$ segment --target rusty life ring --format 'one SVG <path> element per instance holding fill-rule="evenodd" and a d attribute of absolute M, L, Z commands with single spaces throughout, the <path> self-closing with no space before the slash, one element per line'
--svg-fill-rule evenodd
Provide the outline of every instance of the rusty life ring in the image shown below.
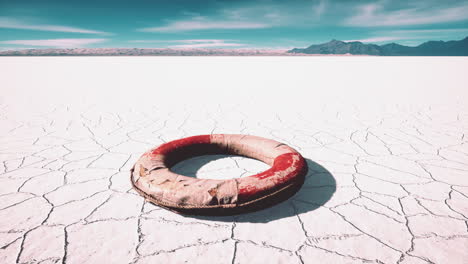
<path fill-rule="evenodd" d="M 269 139 L 248 135 L 224 134 L 214 134 L 188 137 L 165 143 L 144 153 L 131 169 L 131 182 L 135 190 L 149 201 L 160 206 L 178 213 L 200 215 L 230 215 L 253 211 L 268 207 L 287 199 L 298 191 L 303 183 L 308 170 L 306 162 L 299 152 L 285 144 Z M 254 175 L 242 178 L 225 180 L 201 179 L 180 175 L 173 172 L 169 169 L 178 162 L 191 157 L 210 154 L 228 154 L 244 156 L 262 161 L 271 166 L 270 169 Z"/>

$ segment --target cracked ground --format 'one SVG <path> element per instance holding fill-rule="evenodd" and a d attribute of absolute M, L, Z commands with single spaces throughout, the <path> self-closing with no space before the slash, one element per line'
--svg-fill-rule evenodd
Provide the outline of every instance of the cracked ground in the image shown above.
<path fill-rule="evenodd" d="M 5 58 L 0 61 L 2 71 L 0 103 L 0 263 L 427 263 L 468 263 L 468 109 L 466 99 L 467 78 L 458 69 L 468 66 L 466 59 L 381 59 L 377 60 L 317 58 L 297 59 L 260 58 L 188 59 L 177 58 L 159 59 L 91 58 Z M 129 170 L 142 153 L 159 144 L 183 137 L 211 133 L 236 133 L 257 135 L 285 143 L 296 149 L 306 158 L 310 168 L 304 186 L 290 199 L 273 207 L 253 213 L 226 217 L 195 217 L 178 215 L 147 202 L 130 187 Z M 176 165 L 172 170 L 184 175 L 203 178 L 224 179 L 248 176 L 267 169 L 267 165 L 252 159 L 226 155 L 194 157 Z M 376 78 L 366 82 L 358 70 L 365 66 Z M 260 66 L 270 65 L 279 61 L 285 63 L 262 70 Z M 331 72 L 343 73 L 341 78 L 329 78 Z M 379 67 L 392 70 L 391 78 Z M 321 74 L 311 75 L 312 70 L 322 70 Z"/>

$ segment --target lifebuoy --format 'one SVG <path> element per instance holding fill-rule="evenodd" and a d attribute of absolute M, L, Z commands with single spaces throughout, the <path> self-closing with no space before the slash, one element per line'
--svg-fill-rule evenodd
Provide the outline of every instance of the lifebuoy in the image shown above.
<path fill-rule="evenodd" d="M 195 136 L 172 141 L 161 145 L 144 153 L 131 170 L 131 182 L 135 190 L 151 202 L 168 209 L 184 214 L 211 215 L 229 215 L 252 211 L 264 208 L 285 200 L 294 194 L 303 184 L 308 168 L 304 158 L 294 149 L 280 142 L 255 136 L 228 134 L 215 134 Z M 229 154 L 250 157 L 267 163 L 272 168 L 257 174 L 243 178 L 224 180 L 202 179 L 184 176 L 173 172 L 169 169 L 178 162 L 191 157 L 208 154 Z"/>

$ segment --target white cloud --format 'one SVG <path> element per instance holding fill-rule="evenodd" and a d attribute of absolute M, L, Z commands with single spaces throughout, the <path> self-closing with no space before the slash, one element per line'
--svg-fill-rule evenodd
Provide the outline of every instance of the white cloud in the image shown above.
<path fill-rule="evenodd" d="M 216 10 L 214 13 L 208 16 L 204 16 L 194 13 L 183 13 L 189 16 L 179 20 L 167 21 L 167 24 L 153 27 L 140 28 L 136 31 L 149 32 L 181 32 L 207 30 L 254 29 L 259 29 L 286 26 L 304 26 L 315 25 L 320 17 L 327 11 L 328 5 L 328 0 L 319 0 L 312 3 L 308 3 L 299 5 L 295 4 L 261 3 L 262 4 L 254 3 L 239 7 L 233 7 Z"/>
<path fill-rule="evenodd" d="M 106 41 L 108 39 L 45 39 L 41 40 L 16 40 L 0 41 L 0 44 L 16 45 L 33 46 L 47 47 L 60 48 L 73 48 L 85 46 L 90 44 L 101 43 Z"/>
<path fill-rule="evenodd" d="M 359 8 L 358 14 L 345 20 L 345 25 L 352 26 L 366 27 L 385 26 L 423 25 L 468 20 L 468 4 L 464 3 L 462 5 L 444 8 L 418 7 L 385 12 L 383 2 L 378 3 L 374 3 L 360 6 Z"/>
<path fill-rule="evenodd" d="M 468 28 L 458 28 L 454 29 L 418 29 L 400 30 L 396 30 L 390 31 L 391 33 L 396 34 L 431 34 L 450 33 L 457 33 L 468 32 Z"/>
<path fill-rule="evenodd" d="M 188 39 L 184 40 L 132 40 L 128 42 L 135 43 L 195 43 L 214 42 L 222 42 L 227 41 L 229 40 L 213 39 Z M 230 40 L 228 41 L 233 41 L 231 40 Z"/>
<path fill-rule="evenodd" d="M 362 39 L 349 40 L 345 40 L 345 42 L 353 42 L 357 41 L 365 43 L 383 42 L 399 40 L 405 39 L 409 39 L 406 37 L 400 37 L 390 36 L 388 37 L 374 37 Z"/>
<path fill-rule="evenodd" d="M 252 4 L 242 7 L 223 9 L 218 12 L 222 18 L 231 21 L 254 21 L 268 25 L 269 27 L 286 26 L 298 26 L 315 25 L 320 17 L 328 10 L 329 0 L 319 0 L 300 4 L 290 3 L 286 4 L 282 3 L 274 3 Z"/>
<path fill-rule="evenodd" d="M 267 28 L 271 26 L 265 23 L 256 22 L 240 21 L 218 20 L 209 20 L 202 18 L 196 18 L 191 20 L 176 21 L 168 24 L 168 25 L 160 27 L 154 27 L 144 28 L 138 29 L 138 31 L 149 32 L 171 32 L 192 31 L 199 30 L 222 29 L 250 29 Z"/>
<path fill-rule="evenodd" d="M 313 12 L 316 18 L 320 18 L 324 13 L 326 10 L 327 4 L 327 0 L 320 0 L 320 2 L 314 8 L 314 12 Z"/>
<path fill-rule="evenodd" d="M 11 51 L 20 50 L 33 49 L 30 47 L 0 47 L 0 51 Z"/>
<path fill-rule="evenodd" d="M 366 38 L 349 40 L 345 40 L 345 42 L 350 42 L 357 41 L 365 43 L 375 43 L 402 40 L 398 42 L 402 44 L 407 43 L 415 44 L 416 43 L 420 44 L 420 40 L 426 41 L 432 39 L 437 40 L 450 38 L 450 40 L 457 39 L 453 37 L 453 33 L 461 33 L 461 37 L 465 37 L 465 35 L 468 31 L 468 28 L 460 28 L 456 29 L 419 29 L 397 30 L 380 30 L 372 32 L 377 36 Z"/>
<path fill-rule="evenodd" d="M 211 48 L 220 47 L 218 48 L 225 47 L 235 47 L 246 46 L 246 44 L 235 42 L 237 40 L 215 39 L 186 39 L 184 40 L 133 40 L 128 42 L 135 43 L 159 43 L 163 44 L 169 48 Z"/>
<path fill-rule="evenodd" d="M 285 18 L 285 14 L 284 9 L 278 8 L 278 6 L 272 5 L 252 5 L 248 6 L 233 8 L 223 9 L 218 12 L 224 20 L 233 21 L 262 21 L 268 23 L 268 25 L 281 23 Z"/>
<path fill-rule="evenodd" d="M 56 25 L 38 24 L 28 23 L 14 18 L 6 17 L 0 17 L 0 28 L 18 29 L 27 30 L 47 31 L 64 32 L 74 33 L 95 34 L 104 34 L 108 35 L 111 34 L 106 32 L 73 27 Z"/>
<path fill-rule="evenodd" d="M 221 42 L 223 43 L 205 43 L 191 44 L 173 45 L 168 47 L 173 48 L 213 48 L 220 47 L 218 48 L 225 47 L 234 47 L 245 46 L 245 44 L 235 43 L 227 43 Z"/>

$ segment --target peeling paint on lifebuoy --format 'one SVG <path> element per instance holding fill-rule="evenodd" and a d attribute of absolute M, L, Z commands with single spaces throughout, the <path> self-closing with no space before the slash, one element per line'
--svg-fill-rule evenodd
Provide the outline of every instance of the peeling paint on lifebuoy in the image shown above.
<path fill-rule="evenodd" d="M 290 197 L 302 186 L 307 170 L 307 164 L 299 152 L 283 143 L 268 139 L 249 135 L 238 135 L 217 134 L 190 137 L 172 141 L 161 145 L 144 153 L 131 170 L 131 181 L 134 188 L 149 201 L 166 208 L 181 213 L 207 215 L 225 215 L 241 213 L 260 209 L 280 202 Z M 170 170 L 173 165 L 182 160 L 195 156 L 208 154 L 230 154 L 244 156 L 260 160 L 268 164 L 271 168 L 258 174 L 238 179 L 221 180 L 199 179 L 176 174 Z"/>

